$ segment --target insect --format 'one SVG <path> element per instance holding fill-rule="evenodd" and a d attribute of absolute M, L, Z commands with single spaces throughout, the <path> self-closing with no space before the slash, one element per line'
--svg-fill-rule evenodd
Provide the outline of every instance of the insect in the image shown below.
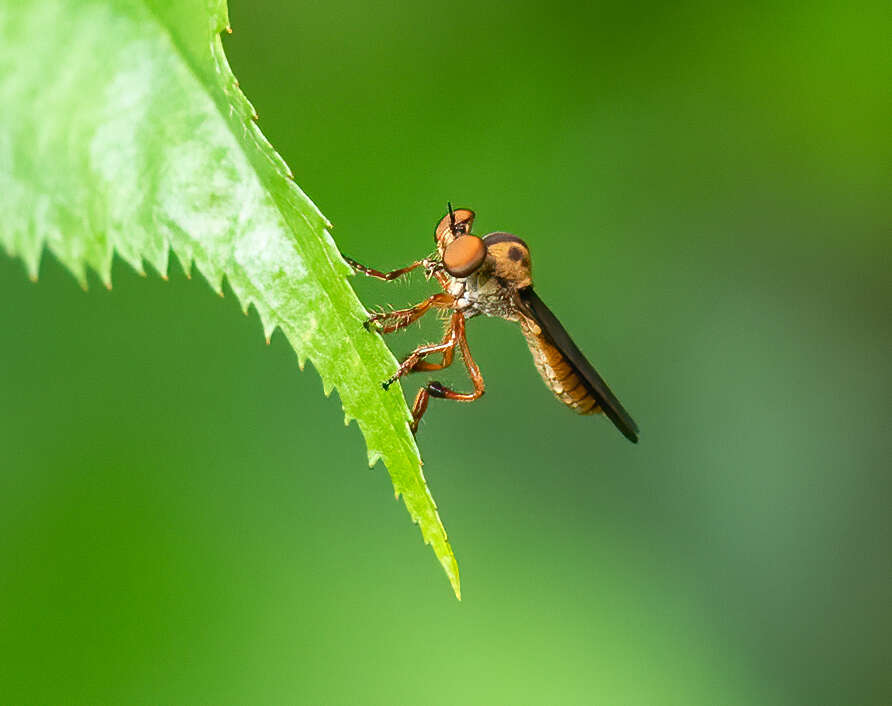
<path fill-rule="evenodd" d="M 364 322 L 365 328 L 385 334 L 407 327 L 432 310 L 441 310 L 448 315 L 444 336 L 439 343 L 419 346 L 401 362 L 395 373 L 381 385 L 386 390 L 401 377 L 413 372 L 442 370 L 452 364 L 457 348 L 473 385 L 473 392 L 458 392 L 437 381 L 430 381 L 420 388 L 413 404 L 411 429 L 415 434 L 431 397 L 467 402 L 479 399 L 484 393 L 485 385 L 480 371 L 471 354 L 466 335 L 466 320 L 481 315 L 502 318 L 519 324 L 543 380 L 559 400 L 576 412 L 585 415 L 603 412 L 629 441 L 637 444 L 639 428 L 554 315 L 538 296 L 532 286 L 530 250 L 522 239 L 510 233 L 496 232 L 481 237 L 471 234 L 475 213 L 468 209 L 454 209 L 449 203 L 447 214 L 439 221 L 434 233 L 436 253 L 397 270 L 385 272 L 369 268 L 344 255 L 346 262 L 357 271 L 378 279 L 391 281 L 421 267 L 428 279 L 435 278 L 444 290 L 407 309 L 376 313 Z M 431 362 L 428 357 L 441 355 L 441 362 Z"/>

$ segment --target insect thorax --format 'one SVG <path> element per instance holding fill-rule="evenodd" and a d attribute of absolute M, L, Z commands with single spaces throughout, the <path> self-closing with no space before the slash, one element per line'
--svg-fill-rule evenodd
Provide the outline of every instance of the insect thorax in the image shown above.
<path fill-rule="evenodd" d="M 456 309 L 464 314 L 467 319 L 477 315 L 483 315 L 502 318 L 513 321 L 519 318 L 515 304 L 512 290 L 497 278 L 482 271 L 478 271 L 466 278 L 453 278 L 448 288 L 449 293 L 456 297 Z"/>

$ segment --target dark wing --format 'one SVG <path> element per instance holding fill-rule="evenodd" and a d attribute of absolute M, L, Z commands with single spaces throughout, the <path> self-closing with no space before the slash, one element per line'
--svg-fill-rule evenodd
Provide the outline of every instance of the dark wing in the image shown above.
<path fill-rule="evenodd" d="M 561 353 L 606 415 L 627 439 L 636 444 L 638 440 L 638 427 L 602 378 L 595 370 L 555 316 L 533 290 L 531 286 L 517 292 L 530 315 L 540 327 L 543 333 Z"/>

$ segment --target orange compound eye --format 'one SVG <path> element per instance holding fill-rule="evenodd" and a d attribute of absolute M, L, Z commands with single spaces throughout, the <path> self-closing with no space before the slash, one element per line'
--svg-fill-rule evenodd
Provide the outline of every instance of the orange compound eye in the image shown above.
<path fill-rule="evenodd" d="M 446 247 L 443 257 L 444 266 L 449 274 L 455 277 L 467 277 L 478 269 L 483 263 L 486 257 L 486 248 L 482 239 L 471 235 L 463 235 L 456 238 Z"/>

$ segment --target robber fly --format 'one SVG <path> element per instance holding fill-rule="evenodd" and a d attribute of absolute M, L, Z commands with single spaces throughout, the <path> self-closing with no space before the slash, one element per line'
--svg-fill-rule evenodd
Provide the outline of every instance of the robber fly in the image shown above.
<path fill-rule="evenodd" d="M 382 383 L 385 390 L 402 376 L 412 372 L 441 370 L 451 365 L 457 348 L 473 384 L 473 392 L 457 392 L 433 380 L 419 389 L 413 405 L 411 429 L 415 434 L 431 397 L 467 402 L 479 399 L 485 393 L 483 377 L 469 350 L 465 327 L 466 320 L 481 314 L 519 323 L 541 377 L 558 399 L 579 414 L 605 413 L 625 437 L 634 443 L 638 441 L 638 427 L 556 318 L 532 288 L 530 251 L 525 242 L 516 235 L 498 231 L 479 238 L 470 231 L 476 214 L 468 209 L 453 209 L 451 205 L 435 229 L 436 254 L 389 273 L 371 269 L 345 256 L 346 262 L 356 270 L 372 277 L 389 281 L 422 267 L 427 278 L 435 278 L 444 289 L 411 308 L 373 314 L 365 323 L 366 329 L 389 333 L 407 327 L 434 308 L 448 313 L 445 335 L 439 343 L 420 346 L 404 359 L 392 377 Z M 427 360 L 431 355 L 442 355 L 441 363 Z"/>

